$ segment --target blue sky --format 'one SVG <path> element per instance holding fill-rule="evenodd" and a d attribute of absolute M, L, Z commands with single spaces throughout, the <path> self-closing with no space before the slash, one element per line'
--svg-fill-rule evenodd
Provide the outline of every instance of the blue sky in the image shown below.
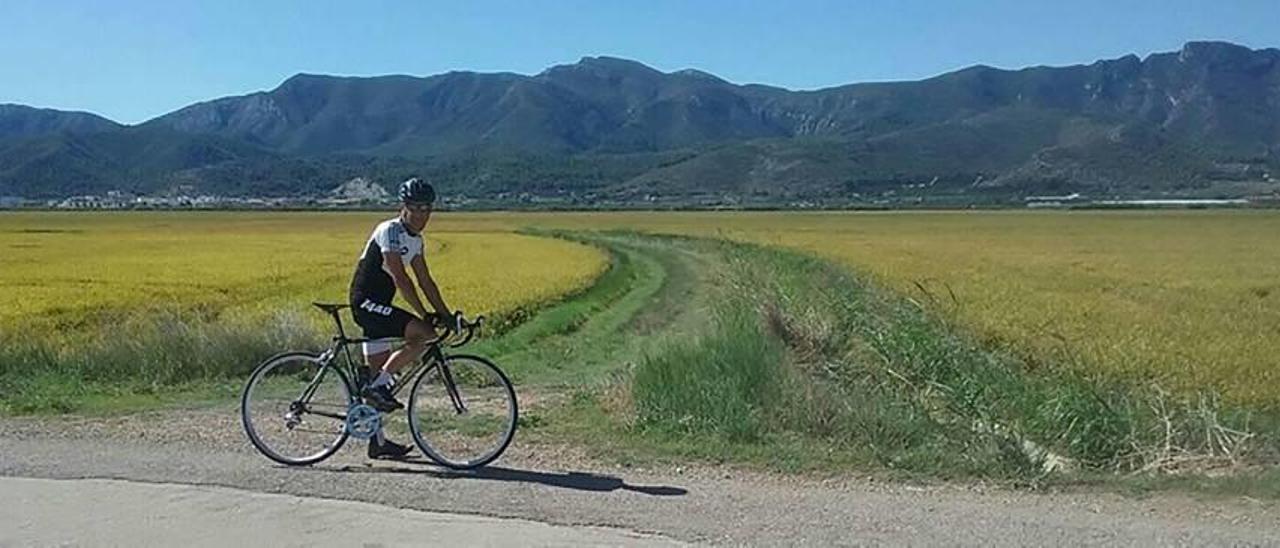
<path fill-rule="evenodd" d="M 873 1 L 572 1 L 542 2 L 326 0 L 249 2 L 5 0 L 0 5 L 0 102 L 94 112 L 122 122 L 136 123 L 197 101 L 273 88 L 297 72 L 351 75 L 401 74 L 428 75 L 452 70 L 507 71 L 530 74 L 589 55 L 625 56 L 665 71 L 695 67 L 739 83 L 765 83 L 795 89 L 810 89 L 855 82 L 919 79 L 978 63 L 1005 68 L 1085 63 L 1102 58 L 1176 50 L 1187 40 L 1226 40 L 1257 48 L 1280 47 L 1280 0 L 1161 1 L 1087 0 L 1040 2 L 1035 0 Z"/>

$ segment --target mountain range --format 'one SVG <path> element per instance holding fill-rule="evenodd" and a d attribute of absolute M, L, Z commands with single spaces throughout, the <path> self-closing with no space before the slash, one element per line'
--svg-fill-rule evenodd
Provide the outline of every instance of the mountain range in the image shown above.
<path fill-rule="evenodd" d="M 130 127 L 90 114 L 0 104 L 0 196 L 52 197 L 117 189 L 146 194 L 182 191 L 245 196 L 317 195 L 358 176 L 385 186 L 415 172 L 437 181 L 447 193 L 480 197 L 512 194 L 598 196 L 628 201 L 659 196 L 732 196 L 770 200 L 818 199 L 836 200 L 910 193 L 976 197 L 1078 192 L 1119 196 L 1252 192 L 1272 186 L 1271 174 L 1280 173 L 1280 49 L 1255 50 L 1223 42 L 1189 42 L 1180 51 L 1097 61 L 1087 65 L 1004 70 L 978 65 L 920 81 L 853 84 L 809 91 L 736 84 L 694 69 L 664 73 L 632 60 L 593 56 L 535 74 L 453 72 L 431 76 L 344 77 L 298 74 L 271 90 L 194 104 Z"/>

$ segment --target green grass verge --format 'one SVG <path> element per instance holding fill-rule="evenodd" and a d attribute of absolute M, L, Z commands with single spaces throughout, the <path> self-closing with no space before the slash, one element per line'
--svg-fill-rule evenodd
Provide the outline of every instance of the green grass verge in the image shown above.
<path fill-rule="evenodd" d="M 633 353 L 629 347 L 635 342 L 624 329 L 653 301 L 666 282 L 666 269 L 652 253 L 641 251 L 629 237 L 598 236 L 591 239 L 574 237 L 575 241 L 605 247 L 611 254 L 611 266 L 596 284 L 576 298 L 550 308 L 503 336 L 482 341 L 466 351 L 492 356 L 520 384 L 571 386 L 597 381 L 626 362 Z M 563 234 L 545 233 L 561 237 L 571 237 Z"/>
<path fill-rule="evenodd" d="M 946 327 L 943 321 L 896 295 L 868 284 L 849 272 L 811 256 L 750 245 L 699 243 L 715 247 L 729 265 L 712 285 L 717 289 L 711 330 L 696 337 L 672 342 L 640 364 L 630 381 L 635 430 L 649 435 L 684 436 L 710 446 L 764 445 L 775 449 L 811 444 L 842 455 L 836 460 L 934 477 L 976 477 L 1021 482 L 1044 481 L 1046 459 L 1083 471 L 1129 472 L 1147 467 L 1164 469 L 1223 466 L 1241 462 L 1274 464 L 1277 458 L 1276 417 L 1265 412 L 1225 408 L 1205 395 L 1176 396 L 1046 367 L 1034 371 L 1012 357 L 985 348 Z"/>

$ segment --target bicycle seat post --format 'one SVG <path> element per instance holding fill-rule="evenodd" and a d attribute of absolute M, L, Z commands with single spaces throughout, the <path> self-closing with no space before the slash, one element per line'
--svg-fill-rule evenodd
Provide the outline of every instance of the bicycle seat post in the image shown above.
<path fill-rule="evenodd" d="M 339 312 L 336 310 L 332 310 L 331 315 L 333 318 L 337 327 L 339 337 L 341 341 L 345 342 L 347 341 L 347 337 L 340 318 Z"/>

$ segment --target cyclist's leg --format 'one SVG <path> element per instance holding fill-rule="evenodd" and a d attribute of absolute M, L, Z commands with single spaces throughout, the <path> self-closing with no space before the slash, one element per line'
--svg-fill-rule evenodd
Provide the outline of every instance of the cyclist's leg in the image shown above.
<path fill-rule="evenodd" d="M 430 341 L 430 328 L 414 315 L 402 309 L 390 305 L 367 301 L 355 309 L 354 316 L 367 337 L 374 338 L 395 337 L 404 339 L 404 346 L 391 354 L 368 386 L 362 390 L 362 394 L 369 403 L 381 411 L 388 412 L 403 408 L 403 404 L 395 400 L 394 394 L 390 388 L 395 372 L 412 361 L 419 358 Z"/>
<path fill-rule="evenodd" d="M 373 339 L 362 345 L 365 366 L 362 371 L 362 381 L 360 385 L 362 388 L 372 381 L 382 369 L 392 353 L 394 346 L 392 339 Z"/>
<path fill-rule="evenodd" d="M 365 366 L 362 372 L 364 379 L 361 385 L 362 389 L 374 380 L 392 354 L 393 344 L 391 340 L 375 339 L 363 344 L 362 350 L 365 358 Z M 368 455 L 372 458 L 381 458 L 387 456 L 402 456 L 407 453 L 407 446 L 395 442 L 388 439 L 385 433 L 385 425 L 382 426 L 369 441 Z"/>
<path fill-rule="evenodd" d="M 393 373 L 417 357 L 423 351 L 431 333 L 429 328 L 424 329 L 426 324 L 407 311 L 389 304 L 378 303 L 366 299 L 357 305 L 353 299 L 353 316 L 367 338 L 373 339 L 390 338 L 404 338 L 405 346 L 394 352 L 383 362 L 376 364 L 370 360 L 371 372 L 381 371 L 388 374 Z M 372 352 L 372 354 L 379 354 L 389 349 L 378 348 L 379 352 Z M 366 345 L 366 351 L 372 346 L 380 345 Z"/>
<path fill-rule="evenodd" d="M 436 334 L 429 324 L 407 312 L 396 310 L 409 317 L 404 321 L 404 329 L 403 334 L 405 342 L 404 346 L 392 353 L 383 368 L 386 373 L 394 373 L 406 365 L 419 358 L 426 349 L 428 343 L 434 339 Z"/>

